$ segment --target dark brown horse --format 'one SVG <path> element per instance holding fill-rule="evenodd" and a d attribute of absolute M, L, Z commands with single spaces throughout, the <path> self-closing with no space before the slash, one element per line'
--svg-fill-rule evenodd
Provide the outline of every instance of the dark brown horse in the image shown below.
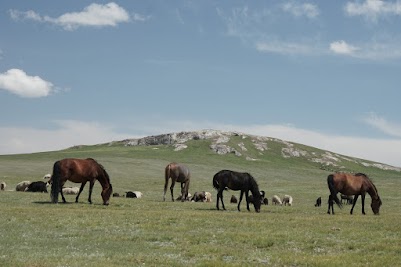
<path fill-rule="evenodd" d="M 219 211 L 219 199 L 221 199 L 222 206 L 225 211 L 223 199 L 223 191 L 228 188 L 236 191 L 241 190 L 240 199 L 237 207 L 240 212 L 240 205 L 245 192 L 247 205 L 247 210 L 250 211 L 249 206 L 249 191 L 253 192 L 252 193 L 253 199 L 253 204 L 256 212 L 260 212 L 261 202 L 261 194 L 257 183 L 253 177 L 248 173 L 244 173 L 236 172 L 228 170 L 222 170 L 215 174 L 213 178 L 213 187 L 218 190 L 216 207 Z"/>
<path fill-rule="evenodd" d="M 87 182 L 90 183 L 88 203 L 92 203 L 91 197 L 94 184 L 97 179 L 103 188 L 101 194 L 104 205 L 108 205 L 110 197 L 112 193 L 112 187 L 109 176 L 103 166 L 93 159 L 90 158 L 86 159 L 81 159 L 67 158 L 54 163 L 53 172 L 50 182 L 52 183 L 51 193 L 52 203 L 58 203 L 58 195 L 60 191 L 64 203 L 66 202 L 62 190 L 63 186 L 67 180 L 76 183 L 82 183 L 75 202 L 78 202 L 79 197 Z"/>
<path fill-rule="evenodd" d="M 367 175 L 360 173 L 355 174 L 339 173 L 335 173 L 328 176 L 327 181 L 330 193 L 328 204 L 328 214 L 330 214 L 330 206 L 333 215 L 334 214 L 333 203 L 334 201 L 341 209 L 342 204 L 337 195 L 338 191 L 339 192 L 346 195 L 355 195 L 352 208 L 351 209 L 350 214 L 352 214 L 355 205 L 360 194 L 362 200 L 362 214 L 365 214 L 365 208 L 364 210 L 365 200 L 365 196 L 367 192 L 370 195 L 372 200 L 371 205 L 372 210 L 375 214 L 379 214 L 379 210 L 382 203 L 375 186 L 372 182 Z"/>
<path fill-rule="evenodd" d="M 188 194 L 190 179 L 191 174 L 190 173 L 189 169 L 185 166 L 181 164 L 175 163 L 169 163 L 165 168 L 165 181 L 164 190 L 163 201 L 165 201 L 166 193 L 168 185 L 169 180 L 171 177 L 172 182 L 170 188 L 172 200 L 174 203 L 173 191 L 175 183 L 176 182 L 180 182 L 181 184 L 181 201 L 183 202 L 188 199 Z"/>

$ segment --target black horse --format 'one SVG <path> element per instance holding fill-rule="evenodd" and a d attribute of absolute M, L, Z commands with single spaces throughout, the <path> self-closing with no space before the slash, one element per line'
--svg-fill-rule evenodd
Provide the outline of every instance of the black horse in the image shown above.
<path fill-rule="evenodd" d="M 260 212 L 261 202 L 261 196 L 258 185 L 254 178 L 248 173 L 244 173 L 236 172 L 228 170 L 222 170 L 215 174 L 213 178 L 213 187 L 218 190 L 217 197 L 217 201 L 216 206 L 219 211 L 219 199 L 221 199 L 222 206 L 225 211 L 223 199 L 223 190 L 231 189 L 236 191 L 241 190 L 240 199 L 238 205 L 238 211 L 240 211 L 240 206 L 244 192 L 246 196 L 247 206 L 247 210 L 250 211 L 249 206 L 248 192 L 251 191 L 254 199 L 253 204 L 256 212 Z"/>

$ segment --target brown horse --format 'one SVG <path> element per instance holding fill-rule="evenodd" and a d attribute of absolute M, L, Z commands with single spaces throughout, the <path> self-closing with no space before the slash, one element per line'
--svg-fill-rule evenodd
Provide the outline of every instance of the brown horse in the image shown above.
<path fill-rule="evenodd" d="M 346 195 L 355 195 L 352 207 L 350 213 L 352 215 L 355 204 L 360 194 L 361 195 L 362 201 L 362 214 L 365 214 L 365 208 L 364 210 L 365 200 L 365 196 L 367 192 L 370 195 L 372 200 L 371 205 L 372 210 L 375 214 L 379 214 L 379 210 L 382 203 L 375 186 L 372 182 L 368 177 L 368 176 L 362 173 L 353 174 L 339 173 L 335 173 L 328 176 L 327 181 L 330 192 L 328 204 L 328 214 L 330 214 L 330 206 L 332 211 L 332 214 L 334 214 L 333 201 L 341 208 L 342 204 L 337 195 L 338 191 L 339 192 Z"/>
<path fill-rule="evenodd" d="M 163 201 L 165 201 L 166 193 L 168 185 L 169 180 L 171 177 L 172 181 L 170 188 L 172 200 L 174 203 L 173 190 L 176 181 L 181 183 L 181 201 L 183 202 L 188 198 L 188 194 L 190 179 L 191 174 L 190 173 L 189 169 L 185 166 L 181 164 L 175 163 L 174 162 L 169 164 L 165 167 L 165 181 L 164 190 Z"/>
<path fill-rule="evenodd" d="M 229 189 L 235 190 L 236 191 L 241 190 L 240 199 L 237 208 L 240 212 L 240 206 L 244 193 L 245 193 L 247 205 L 247 210 L 250 211 L 249 205 L 250 201 L 248 195 L 250 190 L 252 192 L 253 200 L 253 204 L 256 212 L 260 212 L 262 196 L 257 183 L 255 179 L 248 173 L 243 173 L 227 170 L 222 170 L 215 174 L 213 178 L 213 186 L 217 191 L 218 189 L 216 207 L 219 211 L 219 199 L 221 199 L 222 206 L 225 211 L 223 199 L 223 191 Z"/>
<path fill-rule="evenodd" d="M 108 205 L 110 197 L 112 193 L 112 187 L 109 176 L 103 166 L 95 160 L 90 158 L 84 159 L 67 158 L 54 163 L 53 172 L 50 182 L 52 184 L 51 193 L 52 203 L 58 203 L 58 195 L 60 191 L 64 203 L 66 202 L 62 190 L 63 186 L 67 180 L 76 183 L 82 183 L 78 194 L 75 201 L 78 202 L 79 197 L 85 186 L 89 180 L 90 183 L 88 203 L 92 203 L 91 197 L 94 184 L 97 179 L 102 187 L 102 191 L 101 195 L 103 200 L 103 205 Z"/>

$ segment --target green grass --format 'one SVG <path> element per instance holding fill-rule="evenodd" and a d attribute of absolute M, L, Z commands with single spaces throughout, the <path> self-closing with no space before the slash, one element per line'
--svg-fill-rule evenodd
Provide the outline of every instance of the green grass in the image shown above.
<path fill-rule="evenodd" d="M 55 152 L 21 155 L 0 156 L 0 180 L 7 183 L 7 189 L 13 189 L 17 183 L 23 180 L 39 181 L 45 174 L 51 172 L 52 166 L 56 160 L 67 157 L 93 157 L 104 165 L 110 176 L 115 192 L 123 193 L 129 190 L 137 190 L 144 193 L 143 199 L 112 198 L 109 206 L 101 206 L 100 185 L 96 182 L 92 198 L 94 205 L 87 204 L 88 188 L 84 190 L 78 204 L 74 203 L 75 196 L 66 196 L 68 204 L 51 204 L 49 194 L 8 191 L 0 192 L 0 266 L 6 266 L 247 266 L 398 266 L 401 261 L 401 225 L 399 221 L 401 214 L 401 173 L 362 167 L 348 163 L 348 169 L 368 173 L 375 182 L 383 202 L 380 216 L 374 216 L 370 208 L 370 197 L 367 195 L 367 215 L 362 216 L 360 199 L 355 207 L 354 215 L 349 215 L 350 205 L 341 210 L 335 207 L 336 215 L 326 215 L 328 190 L 326 183 L 328 172 L 303 159 L 284 159 L 280 157 L 279 146 L 262 155 L 253 150 L 247 150 L 248 156 L 260 159 L 256 161 L 246 161 L 243 157 L 216 155 L 208 149 L 209 142 L 204 140 L 190 141 L 190 148 L 176 153 L 171 146 L 146 147 L 92 146 Z M 275 206 L 262 206 L 261 213 L 248 212 L 244 201 L 241 212 L 236 211 L 236 205 L 229 204 L 229 197 L 239 192 L 225 191 L 224 196 L 227 211 L 217 211 L 215 207 L 216 192 L 212 187 L 212 176 L 222 168 L 250 172 L 257 180 L 261 189 L 266 191 L 267 196 L 289 194 L 294 197 L 293 207 Z M 171 160 L 185 163 L 192 170 L 191 193 L 203 190 L 212 192 L 213 203 L 171 202 L 169 194 L 166 203 L 162 201 L 164 180 L 163 175 L 164 168 Z M 318 195 L 323 197 L 323 206 L 318 209 L 313 206 Z M 175 196 L 179 195 L 179 186 L 175 185 Z"/>

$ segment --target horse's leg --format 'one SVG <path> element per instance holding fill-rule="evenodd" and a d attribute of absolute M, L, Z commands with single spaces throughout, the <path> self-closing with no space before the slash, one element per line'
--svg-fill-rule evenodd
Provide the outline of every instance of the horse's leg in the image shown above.
<path fill-rule="evenodd" d="M 246 191 L 245 194 L 246 198 L 247 210 L 250 211 L 249 204 L 249 191 Z"/>
<path fill-rule="evenodd" d="M 60 193 L 62 197 L 63 203 L 66 203 L 66 200 L 64 196 L 62 191 L 63 185 L 63 184 L 62 182 L 60 189 Z"/>
<path fill-rule="evenodd" d="M 244 191 L 241 190 L 239 202 L 237 208 L 239 212 L 240 210 L 240 205 L 243 197 Z"/>
<path fill-rule="evenodd" d="M 91 181 L 90 182 L 89 194 L 88 201 L 91 205 L 92 204 L 92 200 L 91 199 L 92 192 L 95 181 L 96 180 L 93 180 Z"/>
<path fill-rule="evenodd" d="M 328 204 L 328 209 L 327 213 L 330 214 L 330 206 L 332 209 L 332 213 L 334 214 L 333 206 L 332 197 L 333 196 L 329 195 Z"/>
<path fill-rule="evenodd" d="M 79 197 L 85 186 L 87 181 L 83 181 L 85 182 L 82 182 L 80 189 L 76 198 L 75 202 L 78 203 L 78 201 Z"/>
<path fill-rule="evenodd" d="M 172 182 L 170 188 L 172 200 L 174 202 L 173 190 L 174 188 L 175 183 L 175 179 L 173 178 L 172 177 Z"/>
<path fill-rule="evenodd" d="M 365 194 L 363 194 L 365 193 L 361 194 L 362 206 L 362 214 L 365 215 L 365 211 L 364 207 L 365 201 Z"/>
<path fill-rule="evenodd" d="M 223 210 L 226 210 L 223 200 L 223 192 L 224 188 L 222 189 L 221 190 L 220 195 L 220 199 L 222 204 Z"/>
<path fill-rule="evenodd" d="M 359 196 L 360 195 L 355 195 L 352 208 L 351 209 L 350 214 L 353 214 L 353 210 Z"/>
<path fill-rule="evenodd" d="M 186 200 L 185 191 L 185 182 L 181 182 L 181 202 L 184 202 Z"/>
<path fill-rule="evenodd" d="M 189 186 L 190 181 L 188 179 L 185 183 L 184 187 L 182 191 L 182 196 L 184 196 L 181 201 L 182 201 L 182 202 L 188 198 L 188 194 Z"/>
<path fill-rule="evenodd" d="M 226 210 L 224 205 L 223 198 L 223 192 L 224 188 L 220 189 L 218 189 L 217 197 L 216 206 L 217 210 L 219 210 L 219 200 L 221 200 L 222 206 L 224 211 L 225 210 Z"/>

